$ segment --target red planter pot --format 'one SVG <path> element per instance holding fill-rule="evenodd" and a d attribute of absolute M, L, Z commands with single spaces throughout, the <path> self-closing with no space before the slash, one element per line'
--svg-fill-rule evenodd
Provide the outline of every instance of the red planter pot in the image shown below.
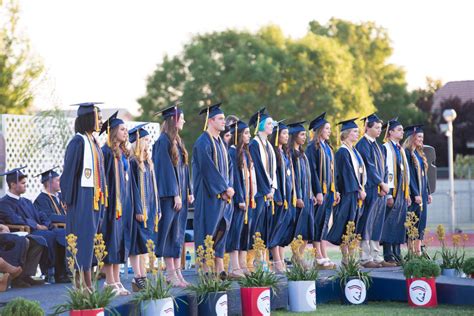
<path fill-rule="evenodd" d="M 266 287 L 258 287 L 254 288 L 240 288 L 241 294 L 242 316 L 265 316 L 270 315 L 271 305 L 271 292 L 270 288 Z"/>
<path fill-rule="evenodd" d="M 408 298 L 409 305 L 413 307 L 437 307 L 436 279 L 434 277 L 428 278 L 410 278 L 406 279 L 407 284 Z"/>
<path fill-rule="evenodd" d="M 104 316 L 104 308 L 96 308 L 98 309 L 80 310 L 71 310 L 69 314 L 71 316 Z"/>

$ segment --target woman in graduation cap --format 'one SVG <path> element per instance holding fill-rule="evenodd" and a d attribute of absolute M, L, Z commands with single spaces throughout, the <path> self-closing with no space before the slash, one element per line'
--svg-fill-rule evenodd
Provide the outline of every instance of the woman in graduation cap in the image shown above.
<path fill-rule="evenodd" d="M 149 123 L 145 123 L 136 126 L 129 131 L 129 141 L 131 144 L 130 170 L 131 176 L 130 180 L 132 200 L 132 221 L 129 227 L 125 226 L 125 234 L 131 238 L 131 246 L 129 250 L 129 257 L 134 273 L 134 278 L 132 281 L 132 287 L 135 292 L 145 288 L 147 272 L 143 262 L 144 255 L 148 253 L 147 244 L 147 240 L 156 240 L 160 215 L 160 204 L 157 185 L 155 176 L 154 165 L 149 154 L 149 150 L 151 139 L 147 130 L 143 128 Z"/>
<path fill-rule="evenodd" d="M 275 209 L 275 214 L 272 218 L 272 222 L 268 247 L 272 254 L 275 271 L 280 273 L 285 271 L 284 252 L 284 248 L 292 241 L 294 229 L 296 210 L 295 211 L 296 204 L 295 175 L 289 147 L 289 137 L 288 126 L 279 121 L 273 129 L 271 140 L 276 155 L 278 188 L 275 191 L 274 199 L 276 204 Z"/>
<path fill-rule="evenodd" d="M 342 241 L 342 237 L 346 232 L 346 226 L 349 221 L 355 222 L 359 216 L 363 206 L 363 202 L 366 196 L 364 189 L 367 180 L 365 166 L 362 158 L 360 154 L 354 146 L 358 140 L 359 134 L 359 129 L 355 122 L 356 118 L 338 123 L 338 125 L 342 125 L 340 139 L 342 143 L 335 156 L 336 166 L 336 189 L 341 195 L 339 204 L 334 208 L 333 225 L 329 231 L 327 236 L 327 240 L 336 245 L 340 245 Z M 347 257 L 349 250 L 347 247 L 341 247 L 341 251 L 343 255 L 342 263 L 347 265 Z"/>
<path fill-rule="evenodd" d="M 415 125 L 404 128 L 405 134 L 407 138 L 403 144 L 410 172 L 410 190 L 411 204 L 408 210 L 410 212 L 414 212 L 420 221 L 416 224 L 418 229 L 418 238 L 413 245 L 407 245 L 419 255 L 421 252 L 421 242 L 424 238 L 425 227 L 426 229 L 428 204 L 431 204 L 432 200 L 427 174 L 428 172 L 428 163 L 423 149 L 424 143 L 424 138 L 423 125 Z"/>
<path fill-rule="evenodd" d="M 130 295 L 129 291 L 125 289 L 120 280 L 120 264 L 125 263 L 128 257 L 128 247 L 125 246 L 124 224 L 126 216 L 130 214 L 131 203 L 129 179 L 129 151 L 126 146 L 128 135 L 128 131 L 123 120 L 117 118 L 118 110 L 103 124 L 100 134 L 107 132 L 107 142 L 102 148 L 104 159 L 106 180 L 108 191 L 108 203 L 102 224 L 101 229 L 108 254 L 104 259 L 104 265 L 103 270 L 106 276 L 104 286 L 109 286 L 113 288 L 116 295 Z"/>
<path fill-rule="evenodd" d="M 317 255 L 316 260 L 319 267 L 323 269 L 332 269 L 337 265 L 329 259 L 326 249 L 326 244 L 325 242 L 329 228 L 330 221 L 333 210 L 333 206 L 338 204 L 340 199 L 340 194 L 337 192 L 335 182 L 335 157 L 333 149 L 329 142 L 331 131 L 331 124 L 325 119 L 326 111 L 310 122 L 309 129 L 313 131 L 314 135 L 306 149 L 306 153 L 309 162 L 312 179 L 312 191 L 317 201 L 315 208 L 315 222 L 313 246 L 317 251 Z"/>
<path fill-rule="evenodd" d="M 268 138 L 272 134 L 274 121 L 265 111 L 266 109 L 262 108 L 250 118 L 249 126 L 255 126 L 255 136 L 249 146 L 250 153 L 255 167 L 257 182 L 257 192 L 255 197 L 256 203 L 256 210 L 253 212 L 250 236 L 252 242 L 256 232 L 260 233 L 264 241 L 267 245 L 270 243 L 269 236 L 271 229 L 272 216 L 275 214 L 275 204 L 273 199 L 275 192 L 278 188 L 278 183 L 276 173 L 277 166 L 276 161 L 276 156 L 273 147 Z"/>
<path fill-rule="evenodd" d="M 232 134 L 233 143 L 229 149 L 229 156 L 232 161 L 234 178 L 233 185 L 235 192 L 233 199 L 233 213 L 232 220 L 226 244 L 226 252 L 230 253 L 230 257 L 232 268 L 230 275 L 232 277 L 243 277 L 247 270 L 247 251 L 251 249 L 252 245 L 250 241 L 249 228 L 251 224 L 249 215 L 253 210 L 255 206 L 256 180 L 255 171 L 248 147 L 251 137 L 249 126 L 244 122 L 239 120 L 229 127 Z"/>
<path fill-rule="evenodd" d="M 303 125 L 306 122 L 302 121 L 302 122 L 293 123 L 288 125 L 290 137 L 290 149 L 295 173 L 296 207 L 296 225 L 294 233 L 294 237 L 301 235 L 303 240 L 306 242 L 314 239 L 314 207 L 316 203 L 316 199 L 313 194 L 311 186 L 312 184 L 310 166 L 304 151 L 303 146 L 306 141 L 306 131 Z M 300 254 L 303 256 L 306 243 L 300 248 Z"/>
<path fill-rule="evenodd" d="M 200 111 L 200 115 L 206 114 L 206 119 L 203 133 L 199 136 L 194 145 L 193 150 L 192 162 L 193 170 L 193 184 L 195 200 L 194 226 L 195 242 L 195 247 L 204 246 L 204 241 L 207 236 L 212 236 L 214 243 L 216 271 L 224 274 L 224 265 L 223 260 L 225 248 L 226 238 L 230 226 L 231 218 L 232 200 L 234 194 L 232 166 L 228 156 L 227 147 L 219 135 L 219 133 L 225 129 L 225 117 L 223 111 L 220 109 L 221 103 L 217 103 Z"/>
<path fill-rule="evenodd" d="M 54 169 L 58 167 L 56 167 L 45 171 L 37 176 L 41 176 L 41 183 L 43 184 L 43 188 L 42 192 L 38 195 L 34 202 L 35 207 L 43 212 L 54 223 L 66 223 L 66 206 L 63 200 L 60 190 L 60 177 L 58 173 Z"/>
<path fill-rule="evenodd" d="M 77 238 L 77 264 L 83 273 L 84 280 L 87 287 L 91 288 L 91 273 L 94 237 L 98 230 L 107 199 L 107 191 L 102 151 L 93 133 L 99 131 L 101 122 L 98 109 L 95 102 L 79 104 L 75 123 L 75 130 L 76 134 L 67 145 L 63 171 L 60 182 L 62 195 L 67 206 L 66 226 L 67 234 L 74 234 Z"/>
<path fill-rule="evenodd" d="M 162 217 L 158 226 L 158 239 L 156 252 L 158 257 L 164 257 L 166 268 L 168 278 L 173 285 L 183 287 L 188 285 L 181 272 L 181 261 L 180 256 L 183 250 L 187 216 L 188 210 L 188 204 L 192 204 L 194 199 L 192 193 L 190 182 L 190 177 L 188 159 L 188 153 L 184 143 L 179 134 L 185 123 L 184 114 L 178 103 L 160 112 L 165 120 L 163 123 L 160 136 L 153 146 L 153 160 L 155 168 L 156 178 L 158 189 L 160 193 L 160 202 Z"/>

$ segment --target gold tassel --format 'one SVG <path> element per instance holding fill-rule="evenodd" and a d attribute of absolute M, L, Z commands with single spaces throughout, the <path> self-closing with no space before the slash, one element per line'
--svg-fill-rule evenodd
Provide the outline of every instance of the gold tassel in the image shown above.
<path fill-rule="evenodd" d="M 95 131 L 98 132 L 100 131 L 99 126 L 99 120 L 98 111 L 97 107 L 94 106 L 95 120 Z"/>
<path fill-rule="evenodd" d="M 336 192 L 335 188 L 334 179 L 333 180 L 331 183 L 331 192 L 335 193 Z"/>
<path fill-rule="evenodd" d="M 158 214 L 155 214 L 154 225 L 154 232 L 158 232 L 158 226 L 159 218 Z"/>
<path fill-rule="evenodd" d="M 265 195 L 264 197 L 264 202 L 268 201 L 267 200 L 267 197 Z"/>
<path fill-rule="evenodd" d="M 105 207 L 108 207 L 108 187 L 105 183 Z"/>
<path fill-rule="evenodd" d="M 238 121 L 235 122 L 235 126 L 234 135 L 235 139 L 234 143 L 235 141 L 235 146 L 237 146 L 238 140 Z"/>
<path fill-rule="evenodd" d="M 384 137 L 384 142 L 386 142 L 388 137 L 388 133 L 390 124 L 390 120 L 389 122 L 388 120 L 387 125 Z"/>
<path fill-rule="evenodd" d="M 251 208 L 255 208 L 256 207 L 256 203 L 254 198 L 252 198 L 251 201 L 250 206 Z"/>
<path fill-rule="evenodd" d="M 381 189 L 379 185 L 378 187 L 378 191 L 377 189 L 379 195 L 381 193 Z"/>
<path fill-rule="evenodd" d="M 245 211 L 244 218 L 244 224 L 248 224 L 248 208 L 247 206 Z"/>
<path fill-rule="evenodd" d="M 275 146 L 278 147 L 279 145 L 279 125 L 278 123 L 277 128 L 275 140 Z"/>
<path fill-rule="evenodd" d="M 272 215 L 276 214 L 275 213 L 275 205 L 274 200 L 271 201 L 272 207 Z"/>
<path fill-rule="evenodd" d="M 258 112 L 258 114 L 256 126 L 254 134 L 256 136 L 258 132 L 260 121 L 260 112 Z"/>
<path fill-rule="evenodd" d="M 116 212 L 116 219 L 120 219 L 122 215 L 122 208 L 121 203 L 117 203 Z"/>
<path fill-rule="evenodd" d="M 358 199 L 357 204 L 360 209 L 362 206 L 363 201 L 360 199 Z"/>
<path fill-rule="evenodd" d="M 284 208 L 287 209 L 288 209 L 288 204 L 287 200 L 284 200 Z"/>
<path fill-rule="evenodd" d="M 206 131 L 207 130 L 209 115 L 209 108 L 208 106 L 206 116 L 205 123 L 203 131 Z"/>
<path fill-rule="evenodd" d="M 135 156 L 140 159 L 140 143 L 139 130 L 137 130 L 136 135 L 136 139 L 137 137 L 136 141 Z"/>
<path fill-rule="evenodd" d="M 321 193 L 326 194 L 327 194 L 327 186 L 326 182 L 323 182 L 323 186 L 322 190 L 323 192 Z"/>
<path fill-rule="evenodd" d="M 111 148 L 112 146 L 110 136 L 110 121 L 107 125 L 107 145 Z"/>
<path fill-rule="evenodd" d="M 292 201 L 293 208 L 294 207 L 296 207 L 297 201 L 297 200 L 296 196 L 293 196 Z"/>
<path fill-rule="evenodd" d="M 314 130 L 311 129 L 309 132 L 310 140 L 313 140 L 314 138 Z"/>

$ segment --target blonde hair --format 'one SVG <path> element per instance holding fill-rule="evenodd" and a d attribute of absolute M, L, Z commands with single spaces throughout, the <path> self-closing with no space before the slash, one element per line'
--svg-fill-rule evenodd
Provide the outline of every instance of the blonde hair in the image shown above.
<path fill-rule="evenodd" d="M 341 141 L 345 141 L 348 137 L 350 133 L 351 133 L 353 129 L 349 129 L 342 131 L 340 135 L 340 139 Z"/>
<path fill-rule="evenodd" d="M 138 162 L 139 168 L 143 171 L 145 171 L 145 162 L 147 162 L 151 168 L 152 166 L 153 168 L 153 161 L 152 163 L 148 142 L 146 146 L 142 143 L 144 138 L 140 138 L 135 141 L 135 142 L 131 144 L 130 157 L 134 159 Z M 139 147 L 140 152 L 138 156 L 136 150 L 138 145 Z"/>
<path fill-rule="evenodd" d="M 409 149 L 408 150 L 412 156 L 412 158 L 414 161 L 414 163 L 418 164 L 418 161 L 414 154 L 415 150 L 419 154 L 423 161 L 424 169 L 428 171 L 428 165 L 426 156 L 423 149 L 423 146 L 416 146 L 415 143 L 415 137 L 413 137 L 417 134 L 413 134 L 409 136 L 408 136 L 404 142 L 403 144 L 403 148 Z"/>

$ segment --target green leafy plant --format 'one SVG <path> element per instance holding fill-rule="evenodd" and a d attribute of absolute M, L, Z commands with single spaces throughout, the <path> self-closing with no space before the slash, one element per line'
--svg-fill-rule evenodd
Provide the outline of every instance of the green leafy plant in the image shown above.
<path fill-rule="evenodd" d="M 472 258 L 469 258 L 464 261 L 462 269 L 465 274 L 470 275 L 474 274 L 474 257 L 470 257 Z"/>
<path fill-rule="evenodd" d="M 439 254 L 442 260 L 441 267 L 443 269 L 453 269 L 460 270 L 462 269 L 465 256 L 465 243 L 468 239 L 467 234 L 462 235 L 458 234 L 454 234 L 451 236 L 452 240 L 452 248 L 448 247 L 446 242 L 446 238 L 444 226 L 440 224 L 437 228 L 437 232 L 436 232 L 438 240 L 440 241 L 442 246 L 441 251 L 436 252 L 435 260 Z M 462 247 L 461 244 L 461 239 L 462 240 Z"/>
<path fill-rule="evenodd" d="M 435 262 L 431 260 L 424 258 L 415 258 L 403 264 L 403 272 L 406 278 L 416 278 L 427 277 L 425 278 L 435 277 L 439 276 L 441 272 L 439 265 Z"/>
<path fill-rule="evenodd" d="M 82 310 L 102 308 L 106 309 L 115 295 L 113 287 L 108 286 L 100 290 L 98 283 L 100 271 L 104 264 L 103 260 L 107 254 L 104 240 L 102 234 L 96 234 L 94 240 L 94 254 L 97 260 L 97 268 L 95 272 L 92 276 L 92 287 L 90 288 L 86 286 L 82 277 L 83 273 L 82 269 L 77 265 L 77 237 L 73 234 L 66 235 L 67 246 L 67 250 L 71 255 L 67 258 L 68 266 L 73 275 L 72 280 L 73 287 L 67 289 L 68 298 L 66 303 L 55 306 L 54 314 L 60 314 L 72 310 Z"/>
<path fill-rule="evenodd" d="M 290 246 L 292 251 L 292 266 L 285 271 L 288 281 L 315 281 L 318 277 L 319 271 L 316 266 L 315 262 L 316 254 L 316 248 L 306 249 L 309 254 L 306 258 L 301 254 L 300 249 L 305 243 L 300 234 L 291 242 Z"/>
<path fill-rule="evenodd" d="M 41 316 L 45 315 L 45 314 L 38 301 L 31 301 L 20 297 L 12 300 L 1 310 L 1 315 L 27 316 Z"/>
<path fill-rule="evenodd" d="M 353 278 L 357 278 L 364 282 L 367 288 L 369 288 L 372 280 L 368 272 L 361 271 L 359 263 L 360 243 L 361 237 L 359 234 L 355 234 L 355 224 L 353 221 L 349 221 L 346 226 L 346 233 L 342 237 L 342 242 L 340 247 L 343 254 L 343 260 L 341 265 L 337 271 L 333 278 L 338 278 L 341 286 L 345 286 L 348 281 Z"/>

